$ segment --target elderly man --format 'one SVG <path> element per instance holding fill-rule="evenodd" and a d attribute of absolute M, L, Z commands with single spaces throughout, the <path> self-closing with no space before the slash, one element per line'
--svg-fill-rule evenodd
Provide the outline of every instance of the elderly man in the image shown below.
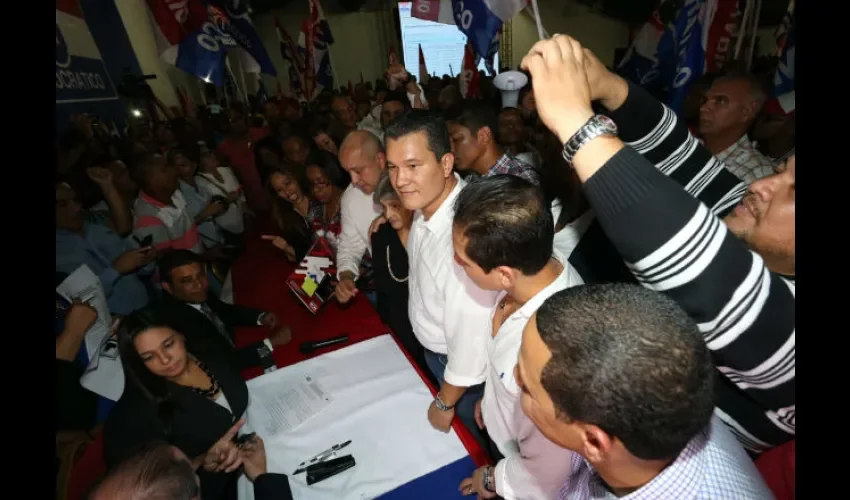
<path fill-rule="evenodd" d="M 699 132 L 707 149 L 742 181 L 751 182 L 774 173 L 772 162 L 757 149 L 747 135 L 766 100 L 766 95 L 760 81 L 752 75 L 744 73 L 730 73 L 715 80 L 705 95 L 705 103 L 700 107 L 699 120 Z"/>
<path fill-rule="evenodd" d="M 369 229 L 373 220 L 381 214 L 380 208 L 373 203 L 372 195 L 386 166 L 386 157 L 382 146 L 376 135 L 364 130 L 349 133 L 341 145 L 339 159 L 342 166 L 351 175 L 351 183 L 343 194 L 341 204 L 341 223 L 342 227 L 337 252 L 338 283 L 335 294 L 339 303 L 346 303 L 356 295 L 357 289 L 355 282 L 359 277 L 361 260 L 366 252 L 371 252 Z"/>

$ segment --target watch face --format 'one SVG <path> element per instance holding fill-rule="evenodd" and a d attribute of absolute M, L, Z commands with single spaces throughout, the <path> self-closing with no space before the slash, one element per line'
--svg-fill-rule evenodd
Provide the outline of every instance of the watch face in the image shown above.
<path fill-rule="evenodd" d="M 606 130 L 606 132 L 610 131 L 611 134 L 616 135 L 618 130 L 615 122 L 607 116 L 603 115 L 596 115 L 597 122 L 602 128 Z"/>

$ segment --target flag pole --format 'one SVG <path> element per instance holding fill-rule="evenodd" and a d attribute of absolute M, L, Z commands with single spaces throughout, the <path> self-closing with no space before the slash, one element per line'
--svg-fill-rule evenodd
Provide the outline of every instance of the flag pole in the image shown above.
<path fill-rule="evenodd" d="M 247 93 L 247 84 L 245 76 L 245 72 L 242 64 L 240 55 L 237 51 L 236 56 L 237 66 L 240 74 L 241 86 L 242 95 L 246 104 L 250 107 L 250 104 Z"/>
<path fill-rule="evenodd" d="M 532 6 L 534 14 L 537 29 L 538 33 L 539 39 L 542 40 L 546 38 L 539 12 L 537 0 L 532 0 Z"/>

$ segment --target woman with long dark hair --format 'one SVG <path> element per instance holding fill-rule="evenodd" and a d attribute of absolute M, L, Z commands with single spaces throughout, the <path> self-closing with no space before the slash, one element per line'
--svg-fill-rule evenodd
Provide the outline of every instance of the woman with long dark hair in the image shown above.
<path fill-rule="evenodd" d="M 311 190 L 312 197 L 322 205 L 318 207 L 314 207 L 308 215 L 308 220 L 314 233 L 318 236 L 326 238 L 334 250 L 336 250 L 341 229 L 341 200 L 345 182 L 342 174 L 343 170 L 335 159 L 328 154 L 311 156 L 308 160 L 305 171 Z"/>
<path fill-rule="evenodd" d="M 154 309 L 142 309 L 129 315 L 122 320 L 117 333 L 119 351 L 126 379 L 124 392 L 104 425 L 104 448 L 107 465 L 112 467 L 133 454 L 150 441 L 163 440 L 177 447 L 189 457 L 198 474 L 204 499 L 236 499 L 237 470 L 241 464 L 238 447 L 233 441 L 221 438 L 234 426 L 240 426 L 248 404 L 248 392 L 245 382 L 216 346 L 197 345 L 187 346 L 184 335 L 163 324 Z"/>
<path fill-rule="evenodd" d="M 254 146 L 254 155 L 256 168 L 262 182 L 265 183 L 269 174 L 274 171 L 284 158 L 284 152 L 275 138 L 270 135 L 265 138 L 258 140 Z"/>
<path fill-rule="evenodd" d="M 312 225 L 309 218 L 311 212 L 321 211 L 322 205 L 309 195 L 311 189 L 308 181 L 299 174 L 299 166 L 287 163 L 280 166 L 269 175 L 267 183 L 272 202 L 272 217 L 279 230 L 280 235 L 262 235 L 263 240 L 271 241 L 273 245 L 283 251 L 286 258 L 291 262 L 300 262 L 308 250 L 313 240 L 313 234 Z"/>

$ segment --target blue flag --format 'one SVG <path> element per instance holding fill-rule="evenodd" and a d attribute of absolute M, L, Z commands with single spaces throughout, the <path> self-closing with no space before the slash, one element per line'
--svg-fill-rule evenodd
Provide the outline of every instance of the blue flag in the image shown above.
<path fill-rule="evenodd" d="M 257 73 L 261 72 L 273 76 L 277 76 L 277 72 L 247 11 L 247 2 L 238 0 L 209 0 L 211 4 L 223 8 L 229 17 L 228 33 L 235 41 L 256 63 L 257 68 L 245 68 L 245 72 Z"/>
<path fill-rule="evenodd" d="M 494 0 L 489 2 L 469 0 L 452 0 L 452 7 L 456 25 L 468 38 L 477 55 L 486 59 L 488 55 L 491 43 L 499 31 L 503 23 L 511 18 L 526 6 L 528 0 Z"/>
<path fill-rule="evenodd" d="M 774 96 L 780 96 L 795 89 L 795 60 L 796 44 L 795 29 L 796 23 L 793 18 L 786 35 L 784 48 L 780 57 L 774 80 Z"/>
<path fill-rule="evenodd" d="M 703 44 L 703 24 L 705 0 L 685 0 L 672 29 L 667 31 L 659 44 L 659 60 L 661 64 L 660 69 L 663 81 L 669 82 L 668 105 L 674 112 L 680 112 L 686 96 L 689 85 L 704 73 L 705 65 L 705 50 Z M 671 61 L 670 57 L 665 57 L 671 46 L 675 49 L 673 64 L 665 65 L 665 61 Z"/>

